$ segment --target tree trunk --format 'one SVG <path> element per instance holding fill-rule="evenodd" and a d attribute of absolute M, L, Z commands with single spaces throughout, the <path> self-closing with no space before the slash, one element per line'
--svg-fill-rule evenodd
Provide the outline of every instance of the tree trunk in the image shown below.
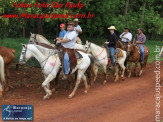
<path fill-rule="evenodd" d="M 130 0 L 126 0 L 125 9 L 124 16 L 126 16 L 128 11 L 129 1 Z"/>
<path fill-rule="evenodd" d="M 143 8 L 142 15 L 141 25 L 143 25 L 144 17 L 146 6 L 146 0 L 145 0 L 143 4 Z"/>

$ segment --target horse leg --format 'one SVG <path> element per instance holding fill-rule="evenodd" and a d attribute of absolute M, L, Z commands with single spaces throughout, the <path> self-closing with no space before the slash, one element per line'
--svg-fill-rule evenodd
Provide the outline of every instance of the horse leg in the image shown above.
<path fill-rule="evenodd" d="M 92 67 L 94 75 L 93 83 L 91 83 L 92 86 L 95 82 L 97 78 L 98 68 L 98 66 L 96 65 L 92 65 Z"/>
<path fill-rule="evenodd" d="M 6 91 L 9 91 L 10 88 L 14 88 L 11 86 L 10 80 L 9 76 L 10 77 L 9 69 L 8 71 L 8 65 L 5 69 L 7 81 L 7 84 Z"/>
<path fill-rule="evenodd" d="M 118 75 L 119 69 L 117 64 L 115 65 L 116 73 L 116 77 L 114 81 L 115 82 L 117 82 L 118 81 L 118 77 L 119 73 Z"/>
<path fill-rule="evenodd" d="M 107 82 L 107 67 L 105 66 L 103 66 L 105 79 L 104 82 L 105 85 Z"/>
<path fill-rule="evenodd" d="M 139 74 L 139 76 L 141 76 L 143 72 L 143 69 L 144 65 L 143 63 L 142 65 L 140 61 L 140 65 L 141 68 Z"/>
<path fill-rule="evenodd" d="M 89 89 L 87 82 L 86 76 L 83 74 L 82 79 L 84 82 L 85 87 L 84 94 L 87 94 Z"/>
<path fill-rule="evenodd" d="M 84 73 L 82 70 L 78 70 L 77 81 L 76 79 L 76 84 L 72 92 L 68 97 L 68 98 L 72 98 L 74 96 L 77 89 L 80 83 L 82 77 Z"/>
<path fill-rule="evenodd" d="M 57 74 L 55 80 L 54 78 L 55 84 L 53 89 L 52 87 L 52 91 L 55 92 L 58 87 L 58 79 L 60 74 L 62 70 L 61 68 L 60 68 Z M 53 82 L 53 84 L 54 84 L 54 83 Z"/>
<path fill-rule="evenodd" d="M 43 98 L 44 100 L 49 99 L 52 94 L 52 92 L 49 88 L 48 90 L 48 85 L 50 82 L 51 81 L 56 77 L 50 74 L 48 76 L 42 84 L 42 86 L 44 89 L 46 93 L 46 94 Z"/>
<path fill-rule="evenodd" d="M 138 62 L 135 62 L 134 73 L 135 76 L 139 75 L 137 73 Z"/>
<path fill-rule="evenodd" d="M 125 68 L 124 64 L 119 64 L 122 69 L 121 79 L 124 80 L 124 76 Z"/>
<path fill-rule="evenodd" d="M 92 84 L 91 79 L 91 67 L 90 67 L 86 70 L 86 74 L 88 79 L 89 88 L 91 84 Z"/>
<path fill-rule="evenodd" d="M 129 79 L 131 77 L 131 73 L 132 67 L 131 68 L 132 63 L 130 61 L 128 64 L 128 68 L 129 72 L 128 77 Z"/>
<path fill-rule="evenodd" d="M 2 85 L 0 81 L 0 97 L 4 96 L 3 95 L 3 90 L 4 92 Z"/>

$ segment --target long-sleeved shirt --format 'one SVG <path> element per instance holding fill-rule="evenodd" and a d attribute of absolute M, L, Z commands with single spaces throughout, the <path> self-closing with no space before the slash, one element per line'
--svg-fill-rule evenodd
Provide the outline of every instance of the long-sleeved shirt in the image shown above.
<path fill-rule="evenodd" d="M 111 47 L 116 48 L 117 37 L 115 33 L 111 34 L 108 40 L 109 44 L 108 43 L 108 47 Z"/>
<path fill-rule="evenodd" d="M 143 45 L 144 44 L 146 40 L 146 36 L 144 34 L 140 35 L 138 33 L 135 37 L 136 41 L 139 41 L 144 43 L 138 45 Z"/>
<path fill-rule="evenodd" d="M 123 36 L 122 35 L 126 32 L 123 32 L 120 36 L 122 42 L 127 42 L 132 40 L 132 34 L 129 32 Z M 126 39 L 122 38 L 124 37 L 128 39 Z"/>

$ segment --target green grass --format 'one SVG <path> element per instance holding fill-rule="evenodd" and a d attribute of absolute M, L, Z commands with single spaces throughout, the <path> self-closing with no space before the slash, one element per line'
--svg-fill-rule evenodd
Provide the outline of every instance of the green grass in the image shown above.
<path fill-rule="evenodd" d="M 0 40 L 0 46 L 4 46 L 8 48 L 12 48 L 16 50 L 15 58 L 14 62 L 18 62 L 20 57 L 20 55 L 22 48 L 21 43 L 27 44 L 29 42 L 29 38 L 6 38 L 2 40 Z M 161 47 L 162 46 L 162 42 L 161 41 L 157 41 L 147 40 L 145 44 L 149 49 L 150 50 L 150 54 L 149 57 L 148 62 L 152 62 L 155 61 L 155 57 L 156 53 L 154 51 L 156 47 L 155 47 L 156 45 Z M 98 38 L 94 39 L 90 38 L 88 39 L 81 39 L 84 40 L 83 42 L 85 43 L 85 40 L 86 40 L 90 41 L 99 45 L 103 45 L 103 44 L 106 40 L 103 38 Z M 52 38 L 50 41 L 51 42 L 53 42 Z M 163 59 L 163 58 L 161 59 L 162 61 Z M 35 66 L 35 63 L 34 64 Z"/>

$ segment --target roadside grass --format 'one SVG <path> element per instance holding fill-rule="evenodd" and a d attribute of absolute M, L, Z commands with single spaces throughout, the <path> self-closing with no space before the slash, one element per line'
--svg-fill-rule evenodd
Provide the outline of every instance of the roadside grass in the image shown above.
<path fill-rule="evenodd" d="M 6 38 L 2 40 L 0 40 L 0 46 L 4 46 L 8 48 L 12 48 L 16 50 L 15 57 L 15 58 L 14 62 L 18 62 L 19 60 L 22 48 L 21 43 L 26 44 L 29 42 L 29 38 Z M 145 44 L 149 49 L 150 50 L 150 54 L 148 59 L 148 63 L 150 63 L 154 61 L 155 61 L 155 57 L 156 53 L 154 52 L 156 48 L 156 45 L 161 47 L 162 46 L 162 42 L 160 41 L 147 40 Z M 103 45 L 103 44 L 106 40 L 103 38 L 88 38 L 87 40 L 98 45 Z M 30 60 L 30 64 L 34 65 L 39 66 L 37 62 L 32 60 L 31 62 Z M 86 39 L 81 39 L 85 41 L 82 42 L 85 44 Z M 52 38 L 51 40 L 48 40 L 52 43 L 53 42 Z M 163 60 L 163 58 L 160 59 Z"/>

